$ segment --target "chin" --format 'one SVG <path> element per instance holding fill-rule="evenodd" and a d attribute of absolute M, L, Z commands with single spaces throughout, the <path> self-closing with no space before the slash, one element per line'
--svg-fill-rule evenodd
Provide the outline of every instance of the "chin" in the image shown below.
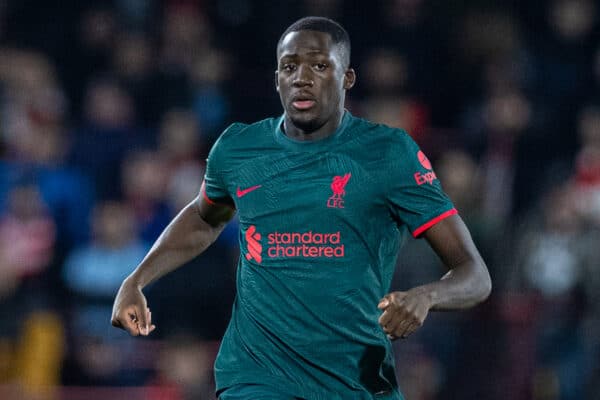
<path fill-rule="evenodd" d="M 321 126 L 319 119 L 310 113 L 299 113 L 294 111 L 294 112 L 288 114 L 291 122 L 298 128 L 309 133 L 317 129 Z"/>

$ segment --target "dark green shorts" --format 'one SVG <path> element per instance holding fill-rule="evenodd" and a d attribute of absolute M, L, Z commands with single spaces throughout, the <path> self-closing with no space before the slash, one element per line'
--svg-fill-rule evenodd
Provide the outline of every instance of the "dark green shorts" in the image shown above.
<path fill-rule="evenodd" d="M 219 396 L 219 400 L 254 400 L 258 399 L 263 400 L 294 400 L 298 399 L 279 391 L 275 388 L 270 386 L 259 384 L 237 384 L 223 390 Z"/>

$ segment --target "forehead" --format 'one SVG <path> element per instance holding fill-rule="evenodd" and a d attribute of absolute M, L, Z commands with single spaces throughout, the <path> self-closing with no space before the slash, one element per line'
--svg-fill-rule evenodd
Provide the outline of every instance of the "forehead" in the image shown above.
<path fill-rule="evenodd" d="M 330 34 L 323 32 L 307 30 L 301 30 L 303 31 L 290 32 L 284 37 L 278 49 L 278 59 L 287 56 L 313 54 L 322 54 L 328 56 L 332 56 L 338 53 L 334 44 Z"/>

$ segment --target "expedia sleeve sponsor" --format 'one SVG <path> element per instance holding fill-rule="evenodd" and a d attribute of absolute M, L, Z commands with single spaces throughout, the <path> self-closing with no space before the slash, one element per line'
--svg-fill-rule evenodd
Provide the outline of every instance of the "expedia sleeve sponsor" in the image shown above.
<path fill-rule="evenodd" d="M 395 135 L 390 151 L 396 154 L 402 154 L 402 157 L 389 158 L 385 169 L 386 173 L 383 177 L 383 186 L 388 191 L 386 195 L 391 215 L 400 226 L 405 225 L 414 236 L 418 236 L 431 226 L 439 221 L 438 217 L 454 215 L 448 212 L 455 209 L 452 203 L 445 193 L 429 159 L 408 134 Z"/>

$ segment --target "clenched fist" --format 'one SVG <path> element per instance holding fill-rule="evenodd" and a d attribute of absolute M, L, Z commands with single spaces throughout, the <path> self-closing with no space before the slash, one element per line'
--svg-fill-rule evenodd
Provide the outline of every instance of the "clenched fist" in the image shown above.
<path fill-rule="evenodd" d="M 411 334 L 417 329 L 422 326 L 432 305 L 431 301 L 431 297 L 428 292 L 418 289 L 412 289 L 405 292 L 400 291 L 390 293 L 380 300 L 378 307 L 383 312 L 378 321 L 381 326 L 390 339 L 405 338 Z"/>
<path fill-rule="evenodd" d="M 121 286 L 114 301 L 111 320 L 112 325 L 125 330 L 133 336 L 141 335 L 146 336 L 157 327 L 151 323 L 151 314 L 150 310 L 147 306 L 147 302 L 145 297 L 139 287 L 125 280 Z"/>

